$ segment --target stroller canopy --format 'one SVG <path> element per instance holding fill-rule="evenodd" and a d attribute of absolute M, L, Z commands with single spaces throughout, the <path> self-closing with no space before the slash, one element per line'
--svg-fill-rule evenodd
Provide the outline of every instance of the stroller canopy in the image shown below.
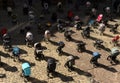
<path fill-rule="evenodd" d="M 16 47 L 13 47 L 13 51 L 15 54 L 19 54 L 20 52 L 20 48 Z"/>
<path fill-rule="evenodd" d="M 111 49 L 111 53 L 114 54 L 119 52 L 118 48 L 116 47 L 115 47 Z"/>
<path fill-rule="evenodd" d="M 96 57 L 94 56 L 99 56 L 100 55 L 99 52 L 93 52 L 93 56 Z"/>
<path fill-rule="evenodd" d="M 22 69 L 24 72 L 24 74 L 25 76 L 29 76 L 31 73 L 31 71 L 29 63 L 23 63 L 22 65 Z"/>

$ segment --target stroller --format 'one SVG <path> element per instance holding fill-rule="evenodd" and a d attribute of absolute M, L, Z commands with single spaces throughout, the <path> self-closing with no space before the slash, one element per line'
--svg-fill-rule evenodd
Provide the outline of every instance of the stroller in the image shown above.
<path fill-rule="evenodd" d="M 117 57 L 120 53 L 118 49 L 119 48 L 114 47 L 116 48 L 112 48 L 111 50 L 111 54 L 107 57 L 108 62 L 109 60 L 111 64 L 118 64 L 119 62 L 120 61 L 116 60 Z"/>
<path fill-rule="evenodd" d="M 77 50 L 78 52 L 82 52 L 86 50 L 86 49 L 85 45 L 87 44 L 82 41 L 79 41 L 81 42 L 77 44 Z"/>
<path fill-rule="evenodd" d="M 59 45 L 57 49 L 55 50 L 57 51 L 59 55 L 61 55 L 63 51 L 62 50 L 65 46 L 64 42 L 60 41 L 59 43 L 58 41 L 58 45 Z"/>
<path fill-rule="evenodd" d="M 22 75 L 20 75 L 26 79 L 23 80 L 27 81 L 27 78 L 30 77 L 31 73 L 31 68 L 29 63 L 26 62 L 22 64 Z"/>
<path fill-rule="evenodd" d="M 3 47 L 5 51 L 11 51 L 12 50 L 11 39 L 11 38 L 7 33 L 3 35 Z"/>
<path fill-rule="evenodd" d="M 34 53 L 36 61 L 37 60 L 43 60 L 44 58 L 43 50 L 35 49 Z"/>
<path fill-rule="evenodd" d="M 76 30 L 82 30 L 82 28 L 83 22 L 80 21 L 76 23 L 75 26 Z"/>
<path fill-rule="evenodd" d="M 93 67 L 97 67 L 99 64 L 98 63 L 98 59 L 99 59 L 101 55 L 100 56 L 99 52 L 93 52 L 93 56 L 90 61 L 91 64 L 93 64 Z"/>
<path fill-rule="evenodd" d="M 83 31 L 84 32 L 81 32 L 82 37 L 85 38 L 89 38 L 90 36 L 90 27 L 86 27 Z"/>
<path fill-rule="evenodd" d="M 68 41 L 72 40 L 71 34 L 72 35 L 71 31 L 65 31 L 64 36 L 66 41 Z"/>
<path fill-rule="evenodd" d="M 114 35 L 115 34 L 117 33 L 117 29 L 119 25 L 117 24 L 116 24 L 110 29 L 110 33 L 111 31 Z"/>
<path fill-rule="evenodd" d="M 17 58 L 19 61 L 20 59 L 20 48 L 16 47 L 13 47 L 12 53 L 14 60 L 15 62 Z"/>
<path fill-rule="evenodd" d="M 103 43 L 103 41 L 98 39 L 96 40 L 95 41 L 93 44 L 96 49 L 104 48 Z"/>
<path fill-rule="evenodd" d="M 31 32 L 27 32 L 26 35 L 26 40 L 25 38 L 26 42 L 26 45 L 29 47 L 33 46 L 33 34 Z"/>
<path fill-rule="evenodd" d="M 67 61 L 64 66 L 68 68 L 68 71 L 74 70 L 74 69 L 73 65 L 75 65 L 75 60 L 73 56 L 69 56 Z"/>
<path fill-rule="evenodd" d="M 56 62 L 55 59 L 50 58 L 49 60 L 48 58 L 47 65 L 47 75 L 49 78 L 49 74 L 52 73 L 52 74 L 55 73 L 56 66 Z"/>
<path fill-rule="evenodd" d="M 62 24 L 58 24 L 57 27 L 59 32 L 61 32 L 61 33 L 65 31 L 65 29 L 63 25 Z"/>

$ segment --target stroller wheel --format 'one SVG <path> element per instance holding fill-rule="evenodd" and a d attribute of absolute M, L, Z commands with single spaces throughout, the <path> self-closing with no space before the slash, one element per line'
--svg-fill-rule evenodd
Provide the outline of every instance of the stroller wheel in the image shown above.
<path fill-rule="evenodd" d="M 108 61 L 111 61 L 111 59 L 109 55 L 107 58 Z"/>
<path fill-rule="evenodd" d="M 69 42 L 70 40 L 67 38 L 64 39 Z"/>
<path fill-rule="evenodd" d="M 76 50 L 80 53 L 83 52 L 79 49 Z"/>

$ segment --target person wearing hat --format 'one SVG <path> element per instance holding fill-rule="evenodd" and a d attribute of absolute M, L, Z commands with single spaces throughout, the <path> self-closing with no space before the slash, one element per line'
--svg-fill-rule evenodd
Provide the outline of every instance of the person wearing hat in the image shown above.
<path fill-rule="evenodd" d="M 75 64 L 75 60 L 74 56 L 70 55 L 70 57 L 69 55 L 67 61 L 64 66 L 69 69 L 67 70 L 70 71 L 74 70 L 73 64 L 74 66 Z"/>
<path fill-rule="evenodd" d="M 93 52 L 93 56 L 90 61 L 91 65 L 92 63 L 94 67 L 97 67 L 99 65 L 98 60 L 101 56 L 102 55 L 98 52 Z"/>

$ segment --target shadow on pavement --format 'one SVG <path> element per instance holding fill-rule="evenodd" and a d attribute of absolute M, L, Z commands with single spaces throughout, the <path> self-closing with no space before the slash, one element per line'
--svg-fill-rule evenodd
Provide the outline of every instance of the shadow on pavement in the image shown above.
<path fill-rule="evenodd" d="M 5 71 L 15 72 L 18 71 L 17 67 L 8 65 L 8 64 L 2 62 L 1 61 L 2 65 L 1 67 L 5 69 Z"/>
<path fill-rule="evenodd" d="M 45 55 L 45 60 L 47 63 L 48 59 L 54 59 L 57 63 L 58 61 L 58 60 L 52 57 L 46 56 Z"/>
<path fill-rule="evenodd" d="M 20 48 L 20 54 L 28 54 L 28 52 L 27 51 Z"/>
<path fill-rule="evenodd" d="M 104 65 L 100 63 L 99 64 L 98 63 L 99 67 L 103 68 L 114 73 L 118 71 L 115 69 L 115 68 Z"/>
<path fill-rule="evenodd" d="M 63 55 L 68 56 L 72 55 L 68 53 L 63 51 L 62 54 Z"/>
<path fill-rule="evenodd" d="M 25 62 L 29 63 L 31 67 L 35 66 L 35 63 L 30 62 L 24 59 L 20 59 L 21 64 L 22 63 L 26 63 Z"/>
<path fill-rule="evenodd" d="M 99 39 L 91 36 L 90 37 L 89 39 L 94 40 L 94 41 Z"/>
<path fill-rule="evenodd" d="M 40 80 L 36 78 L 30 77 L 26 79 L 29 81 L 27 82 L 36 83 L 47 83 L 47 81 Z"/>
<path fill-rule="evenodd" d="M 74 80 L 71 76 L 67 76 L 62 74 L 58 72 L 56 72 L 52 75 L 55 77 L 59 77 L 63 82 L 75 81 Z"/>
<path fill-rule="evenodd" d="M 58 46 L 58 42 L 57 42 L 50 40 L 49 41 L 50 43 L 56 46 Z"/>
<path fill-rule="evenodd" d="M 71 41 L 76 43 L 80 43 L 80 41 L 72 38 Z"/>
<path fill-rule="evenodd" d="M 81 70 L 78 68 L 74 67 L 74 71 L 80 75 L 83 75 L 88 77 L 92 77 L 92 74 L 88 73 L 90 72 L 86 72 L 82 70 Z"/>
<path fill-rule="evenodd" d="M 86 49 L 85 52 L 91 55 L 94 53 L 91 51 Z"/>
<path fill-rule="evenodd" d="M 2 52 L 1 50 L 0 52 L 0 56 L 2 56 L 6 58 L 10 57 L 10 54 Z"/>
<path fill-rule="evenodd" d="M 112 38 L 115 37 L 106 33 L 105 33 L 102 35 Z"/>

